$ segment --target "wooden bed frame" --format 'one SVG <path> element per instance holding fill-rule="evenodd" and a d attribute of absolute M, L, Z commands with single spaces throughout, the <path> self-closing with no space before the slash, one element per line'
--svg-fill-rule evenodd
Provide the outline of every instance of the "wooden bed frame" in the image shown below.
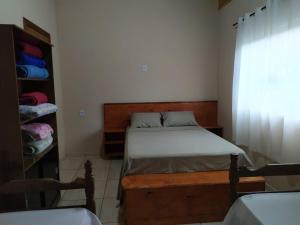
<path fill-rule="evenodd" d="M 71 206 L 73 205 L 62 207 L 55 207 L 55 209 L 66 208 L 73 208 L 82 207 L 88 209 L 96 215 L 96 207 L 94 197 L 94 179 L 92 173 L 92 163 L 88 160 L 85 164 L 85 178 L 78 178 L 72 182 L 68 183 L 62 183 L 56 180 L 52 179 L 31 179 L 13 180 L 3 184 L 0 187 L 0 195 L 11 195 L 21 193 L 32 192 L 55 191 L 63 190 L 80 189 L 85 189 L 86 199 L 86 205 L 77 205 Z"/>
<path fill-rule="evenodd" d="M 130 117 L 132 113 L 137 112 L 153 112 L 176 111 L 193 111 L 195 115 L 197 121 L 200 125 L 204 127 L 208 127 L 217 126 L 217 101 L 199 101 L 195 102 L 160 102 L 138 103 L 108 103 L 104 104 L 104 130 L 123 130 L 130 125 Z"/>
<path fill-rule="evenodd" d="M 122 178 L 121 183 L 122 187 L 121 216 L 125 225 L 167 225 L 210 222 L 220 221 L 223 220 L 230 206 L 229 190 L 229 175 L 228 171 L 210 171 L 208 172 L 178 173 L 170 174 L 156 174 L 134 175 L 127 176 Z M 104 130 L 125 130 L 130 123 L 130 115 L 135 112 L 152 112 L 175 111 L 193 111 L 198 123 L 205 128 L 218 127 L 217 120 L 217 101 L 198 101 L 194 102 L 179 102 L 135 103 L 120 103 L 104 104 Z M 243 191 L 261 191 L 265 189 L 265 180 L 261 177 L 244 178 L 238 188 Z"/>

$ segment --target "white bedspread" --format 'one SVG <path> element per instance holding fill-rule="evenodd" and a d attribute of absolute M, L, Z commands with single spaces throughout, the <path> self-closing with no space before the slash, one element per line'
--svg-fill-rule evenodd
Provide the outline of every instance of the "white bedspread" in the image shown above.
<path fill-rule="evenodd" d="M 224 221 L 225 225 L 300 225 L 300 192 L 296 192 L 294 193 L 279 193 L 257 194 L 250 195 L 244 196 L 238 199 L 233 205 L 229 211 Z"/>
<path fill-rule="evenodd" d="M 240 163 L 248 166 L 252 164 L 243 150 L 214 134 L 201 127 L 189 126 L 191 127 L 175 127 L 153 128 L 128 128 L 126 138 L 125 163 L 124 174 L 166 173 L 183 172 L 190 172 L 214 170 L 221 170 L 228 169 L 230 164 L 230 154 L 236 154 L 240 155 Z"/>
<path fill-rule="evenodd" d="M 80 208 L 73 208 L 69 209 L 63 209 L 43 210 L 29 211 L 25 211 L 6 213 L 0 213 L 0 225 L 101 225 L 101 223 L 97 217 L 92 213 L 86 209 Z"/>

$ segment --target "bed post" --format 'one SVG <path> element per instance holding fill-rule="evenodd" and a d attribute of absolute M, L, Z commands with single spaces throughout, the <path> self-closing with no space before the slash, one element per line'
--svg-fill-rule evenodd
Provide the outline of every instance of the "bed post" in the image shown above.
<path fill-rule="evenodd" d="M 238 168 L 238 155 L 236 154 L 231 154 L 230 158 L 231 158 L 230 168 L 229 172 L 230 186 L 230 199 L 232 205 L 234 202 L 238 197 L 237 190 L 239 181 Z"/>
<path fill-rule="evenodd" d="M 86 206 L 91 212 L 96 213 L 96 209 L 94 197 L 94 191 L 95 187 L 94 180 L 92 173 L 92 166 L 90 161 L 88 160 L 85 164 L 85 174 L 86 186 L 85 190 L 86 198 Z"/>

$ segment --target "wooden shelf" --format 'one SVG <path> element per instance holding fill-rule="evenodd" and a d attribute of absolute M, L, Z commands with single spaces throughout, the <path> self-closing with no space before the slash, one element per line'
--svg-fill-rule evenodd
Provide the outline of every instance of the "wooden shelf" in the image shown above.
<path fill-rule="evenodd" d="M 20 81 L 45 81 L 43 82 L 47 81 L 46 82 L 51 80 L 49 79 L 45 79 L 31 78 L 24 78 L 18 77 L 17 80 Z"/>
<path fill-rule="evenodd" d="M 124 144 L 124 140 L 115 140 L 113 141 L 105 141 L 105 144 L 111 145 L 116 144 Z"/>
<path fill-rule="evenodd" d="M 121 157 L 124 155 L 125 135 L 125 129 L 105 129 L 104 132 L 104 147 L 105 153 L 108 157 L 112 158 L 117 157 Z"/>
<path fill-rule="evenodd" d="M 35 155 L 26 155 L 22 156 L 24 157 L 24 170 L 26 171 L 28 170 L 45 155 L 49 152 L 54 148 L 57 146 L 57 142 L 53 142 L 48 148 L 39 154 Z"/>
<path fill-rule="evenodd" d="M 27 119 L 23 119 L 23 121 L 21 118 L 21 125 L 31 122 L 32 122 L 37 119 L 39 119 L 50 115 L 54 115 L 57 113 L 55 112 L 47 114 L 41 116 L 28 118 Z"/>

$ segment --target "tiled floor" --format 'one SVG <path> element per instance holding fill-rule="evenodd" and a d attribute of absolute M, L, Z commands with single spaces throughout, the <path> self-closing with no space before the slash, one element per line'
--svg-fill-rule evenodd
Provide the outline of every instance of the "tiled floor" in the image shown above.
<path fill-rule="evenodd" d="M 121 168 L 122 160 L 104 160 L 97 156 L 84 156 L 82 157 L 68 157 L 60 162 L 60 173 L 61 181 L 68 182 L 72 180 L 77 177 L 83 177 L 84 173 L 84 162 L 89 159 L 93 165 L 93 173 L 95 180 L 95 189 L 96 207 L 97 215 L 100 219 L 103 225 L 119 225 L 119 220 L 118 216 L 119 212 L 117 196 L 118 185 Z M 85 196 L 83 190 L 70 190 L 62 192 L 62 198 L 59 204 L 62 206 L 73 205 L 81 205 L 85 203 Z M 201 224 L 204 225 L 222 225 L 222 223 L 210 223 L 208 224 Z M 200 224 L 193 224 L 196 225 L 202 225 Z"/>

